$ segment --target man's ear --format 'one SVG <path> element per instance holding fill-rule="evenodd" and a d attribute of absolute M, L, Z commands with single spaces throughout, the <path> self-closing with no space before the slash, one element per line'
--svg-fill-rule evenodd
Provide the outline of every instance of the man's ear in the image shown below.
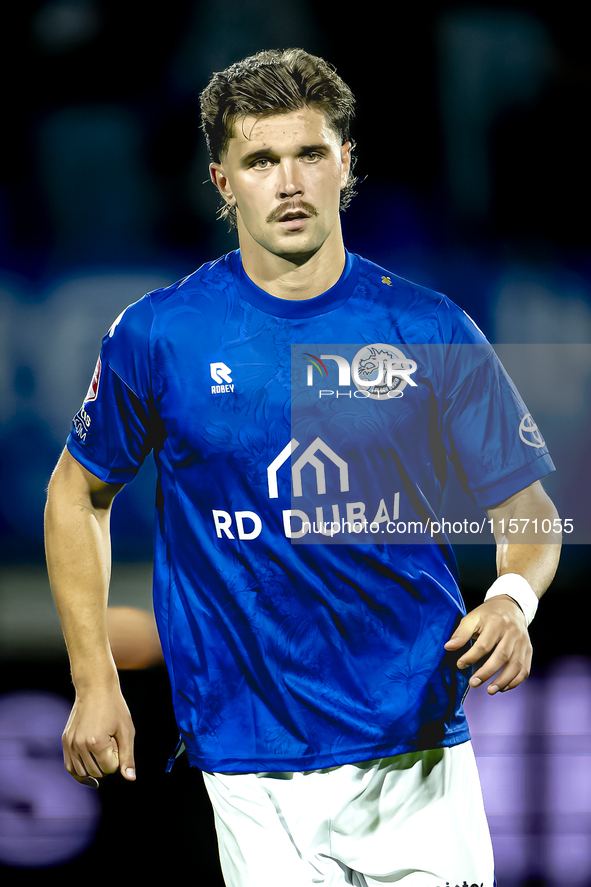
<path fill-rule="evenodd" d="M 342 171 L 341 182 L 341 189 L 345 187 L 349 177 L 351 166 L 351 157 L 352 143 L 349 141 L 342 145 L 341 150 Z"/>
<path fill-rule="evenodd" d="M 222 163 L 212 162 L 209 167 L 210 177 L 213 183 L 216 187 L 225 201 L 231 206 L 235 205 L 236 200 L 231 188 L 229 181 L 224 172 Z"/>

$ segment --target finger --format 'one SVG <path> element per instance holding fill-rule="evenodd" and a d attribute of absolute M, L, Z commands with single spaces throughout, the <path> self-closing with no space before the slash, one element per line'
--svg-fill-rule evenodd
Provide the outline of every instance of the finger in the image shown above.
<path fill-rule="evenodd" d="M 494 676 L 501 669 L 505 669 L 510 661 L 512 649 L 506 643 L 502 645 L 500 643 L 471 677 L 469 682 L 472 687 L 479 686 Z"/>
<path fill-rule="evenodd" d="M 504 633 L 504 625 L 490 621 L 482 626 L 481 634 L 475 635 L 475 643 L 459 657 L 457 664 L 458 668 L 462 669 L 468 666 L 477 664 L 481 660 L 486 659 L 486 666 L 491 667 L 495 664 L 494 656 L 498 656 L 498 663 L 487 677 L 491 676 L 506 663 L 515 642 L 516 636 L 514 632 Z M 493 656 L 488 655 L 494 650 Z"/>
<path fill-rule="evenodd" d="M 83 785 L 90 785 L 94 788 L 98 788 L 98 780 L 91 776 L 88 771 L 83 759 L 80 755 L 63 753 L 67 771 L 75 780 Z"/>
<path fill-rule="evenodd" d="M 134 781 L 136 778 L 136 773 L 133 748 L 134 744 L 134 731 L 122 730 L 115 735 L 114 739 L 117 743 L 119 756 L 118 765 L 121 773 L 124 778 L 129 781 Z"/>
<path fill-rule="evenodd" d="M 460 649 L 463 645 L 464 647 L 474 636 L 478 635 L 480 619 L 471 613 L 462 619 L 452 636 L 445 644 L 444 648 L 451 651 Z"/>
<path fill-rule="evenodd" d="M 460 669 L 464 669 L 477 663 L 484 658 L 491 649 L 483 645 L 477 645 L 475 644 L 462 654 L 462 655 L 457 662 L 457 667 Z"/>
<path fill-rule="evenodd" d="M 499 647 L 489 659 L 470 679 L 470 685 L 476 687 L 490 679 L 500 671 L 495 680 L 489 686 L 488 691 L 492 696 L 497 692 L 516 687 L 529 675 L 531 663 L 531 651 L 525 648 L 520 644 L 515 645 Z"/>
<path fill-rule="evenodd" d="M 98 779 L 93 777 L 89 775 L 84 775 L 72 774 L 75 780 L 81 784 L 97 789 L 98 789 L 99 783 Z"/>
<path fill-rule="evenodd" d="M 498 635 L 490 633 L 484 633 L 476 639 L 475 643 L 461 655 L 457 662 L 457 668 L 462 669 L 474 665 L 486 658 L 487 662 L 491 661 L 487 658 L 499 640 Z M 501 662 L 498 667 L 501 667 Z"/>
<path fill-rule="evenodd" d="M 79 783 L 90 786 L 94 788 L 98 788 L 98 780 L 89 775 L 82 760 L 72 755 L 68 747 L 64 745 L 64 761 L 67 772 Z"/>
<path fill-rule="evenodd" d="M 65 769 L 67 770 L 67 772 L 73 775 L 74 771 L 70 750 L 64 736 L 62 739 L 62 743 Z"/>
<path fill-rule="evenodd" d="M 116 742 L 108 736 L 107 740 L 94 738 L 73 740 L 71 744 L 71 757 L 75 771 L 79 775 L 86 775 L 99 779 L 107 774 L 116 772 L 119 766 L 118 752 Z"/>
<path fill-rule="evenodd" d="M 505 692 L 506 690 L 513 689 L 518 686 L 529 676 L 530 668 L 519 658 L 513 658 L 508 664 L 506 668 L 489 684 L 487 691 L 490 695 L 494 695 L 498 692 Z"/>
<path fill-rule="evenodd" d="M 460 649 L 463 646 L 471 639 L 471 635 L 463 636 L 465 635 L 457 635 L 457 634 L 453 636 L 445 643 L 444 648 L 447 650 L 452 651 Z"/>
<path fill-rule="evenodd" d="M 78 783 L 85 785 L 94 789 L 98 789 L 99 783 L 98 779 L 89 776 L 87 777 L 80 777 L 76 776 L 75 778 Z"/>
<path fill-rule="evenodd" d="M 88 776 L 86 769 L 78 751 L 73 749 L 70 745 L 64 742 L 64 760 L 67 771 L 76 779 L 80 777 L 84 778 Z"/>
<path fill-rule="evenodd" d="M 508 684 L 504 688 L 499 688 L 501 692 L 506 692 L 516 688 L 528 678 L 530 673 L 529 669 L 521 672 Z"/>
<path fill-rule="evenodd" d="M 93 743 L 89 745 L 88 752 L 92 760 L 93 765 L 89 770 L 90 775 L 101 777 L 105 775 L 113 773 L 117 771 L 119 767 L 119 754 L 116 741 L 110 736 L 108 745 L 100 747 L 98 743 Z"/>
<path fill-rule="evenodd" d="M 487 693 L 492 696 L 497 694 L 499 692 L 505 692 L 518 686 L 527 678 L 529 672 L 520 669 L 513 677 L 502 675 L 489 684 L 487 688 Z M 511 673 L 514 671 L 512 668 Z"/>

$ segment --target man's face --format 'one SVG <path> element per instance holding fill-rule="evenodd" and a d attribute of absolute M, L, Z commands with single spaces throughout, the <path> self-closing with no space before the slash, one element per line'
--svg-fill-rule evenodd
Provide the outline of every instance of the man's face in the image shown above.
<path fill-rule="evenodd" d="M 234 135 L 221 162 L 210 165 L 212 179 L 228 203 L 236 205 L 239 236 L 242 249 L 256 250 L 261 249 L 292 261 L 304 260 L 319 250 L 331 235 L 340 234 L 339 213 L 340 192 L 346 183 L 350 167 L 350 143 L 341 146 L 339 137 L 328 125 L 323 114 L 310 108 L 265 118 L 246 117 L 235 125 Z"/>

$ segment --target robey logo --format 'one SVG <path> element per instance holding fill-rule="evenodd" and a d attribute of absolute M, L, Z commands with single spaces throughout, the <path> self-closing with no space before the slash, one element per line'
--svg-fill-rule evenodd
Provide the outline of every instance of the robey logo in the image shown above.
<path fill-rule="evenodd" d="M 380 532 L 381 525 L 399 519 L 399 492 L 393 495 L 391 510 L 383 497 L 371 507 L 363 501 L 352 501 L 316 506 L 312 517 L 301 509 L 283 509 L 282 514 L 284 532 L 287 538 L 298 539 L 310 532 L 332 537 L 346 529 L 350 532 L 359 533 L 369 525 L 372 532 Z M 338 476 L 339 492 L 344 493 L 350 490 L 349 464 L 318 436 L 299 456 L 291 465 L 291 478 L 292 494 L 294 498 L 303 496 L 303 469 L 309 465 L 314 469 L 312 476 L 315 481 L 315 493 L 320 496 L 327 494 L 326 468 L 332 466 Z M 217 538 L 235 539 L 235 532 L 240 540 L 257 539 L 263 528 L 262 518 L 250 509 L 231 512 L 214 508 L 212 512 Z M 277 473 L 301 444 L 293 438 L 267 467 L 268 498 L 273 500 L 279 497 Z M 307 473 L 307 484 L 311 473 Z"/>
<path fill-rule="evenodd" d="M 414 360 L 407 358 L 399 348 L 389 344 L 377 343 L 364 346 L 358 351 L 350 364 L 343 356 L 335 354 L 322 354 L 318 356 L 308 353 L 303 355 L 309 364 L 307 372 L 307 386 L 314 385 L 314 368 L 318 369 L 321 376 L 329 377 L 329 371 L 324 361 L 333 361 L 338 367 L 338 387 L 351 387 L 351 379 L 357 391 L 344 393 L 336 392 L 337 397 L 361 397 L 376 400 L 382 400 L 402 397 L 406 386 L 418 387 L 412 376 L 417 370 L 417 364 Z M 319 397 L 334 395 L 334 390 L 322 389 L 319 393 Z"/>
<path fill-rule="evenodd" d="M 234 385 L 232 381 L 231 374 L 232 370 L 223 362 L 210 363 L 210 373 L 211 377 L 216 384 L 211 386 L 211 393 L 229 393 L 234 391 Z"/>

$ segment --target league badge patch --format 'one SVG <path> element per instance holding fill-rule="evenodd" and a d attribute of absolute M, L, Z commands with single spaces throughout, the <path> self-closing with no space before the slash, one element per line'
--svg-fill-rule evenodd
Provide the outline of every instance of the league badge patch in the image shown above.
<path fill-rule="evenodd" d="M 102 369 L 100 355 L 97 360 L 97 361 L 92 379 L 88 390 L 83 402 L 83 404 L 96 400 L 98 392 L 101 374 L 101 367 Z"/>

